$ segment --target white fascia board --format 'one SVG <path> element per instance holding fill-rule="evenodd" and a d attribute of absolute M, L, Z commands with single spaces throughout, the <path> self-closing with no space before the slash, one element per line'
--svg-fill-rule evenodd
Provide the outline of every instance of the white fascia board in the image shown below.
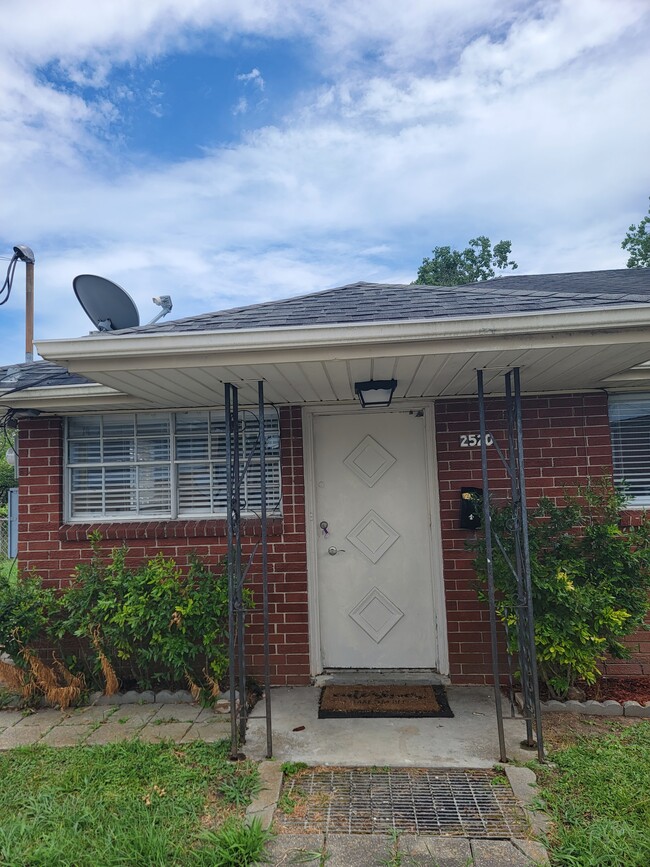
<path fill-rule="evenodd" d="M 46 404 L 49 411 L 63 411 L 67 409 L 81 409 L 91 403 L 99 405 L 114 406 L 118 407 L 125 404 L 133 404 L 134 399 L 130 396 L 111 388 L 97 384 L 78 383 L 69 385 L 42 386 L 35 388 L 27 388 L 14 392 L 10 390 L 0 393 L 0 406 L 26 408 L 40 408 Z"/>
<path fill-rule="evenodd" d="M 492 349 L 499 340 L 516 337 L 527 339 L 535 335 L 546 345 L 558 344 L 564 334 L 567 343 L 578 345 L 594 342 L 593 338 L 599 335 L 607 342 L 617 343 L 650 338 L 650 305 L 624 305 L 615 307 L 519 314 L 501 314 L 489 317 L 343 324 L 258 329 L 148 334 L 103 334 L 91 337 L 38 341 L 37 348 L 42 357 L 54 362 L 64 363 L 72 370 L 91 370 L 99 362 L 97 369 L 119 369 L 150 357 L 210 356 L 213 363 L 229 364 L 228 355 L 264 355 L 270 352 L 283 353 L 290 359 L 301 354 L 301 350 L 367 348 L 379 353 L 396 344 L 445 344 L 448 351 L 452 350 L 450 343 L 461 340 L 466 349 L 467 341 L 486 342 Z"/>

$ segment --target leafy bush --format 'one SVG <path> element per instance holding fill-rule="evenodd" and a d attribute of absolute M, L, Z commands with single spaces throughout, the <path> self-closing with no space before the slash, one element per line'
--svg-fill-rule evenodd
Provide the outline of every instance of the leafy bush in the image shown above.
<path fill-rule="evenodd" d="M 592 684 L 600 675 L 599 664 L 608 654 L 615 658 L 628 658 L 631 654 L 622 639 L 643 625 L 648 608 L 648 591 L 650 587 L 650 519 L 644 512 L 635 526 L 622 525 L 620 511 L 627 499 L 606 480 L 580 490 L 575 497 L 566 496 L 561 506 L 544 497 L 528 516 L 536 649 L 540 676 L 552 696 L 562 698 L 577 679 Z M 510 652 L 516 652 L 516 582 L 501 552 L 496 545 L 493 556 L 498 617 L 509 626 Z M 509 507 L 493 509 L 493 524 L 511 561 L 515 562 Z M 479 594 L 485 600 L 485 540 L 479 543 L 475 567 L 482 583 Z"/>
<path fill-rule="evenodd" d="M 40 578 L 32 575 L 20 576 L 11 580 L 0 572 L 0 654 L 5 653 L 17 664 L 21 664 L 21 648 L 33 646 L 45 634 L 55 603 L 54 591 L 42 587 Z"/>
<path fill-rule="evenodd" d="M 99 533 L 90 535 L 91 558 L 77 566 L 72 582 L 58 593 L 43 588 L 39 576 L 33 575 L 10 581 L 0 574 L 0 653 L 7 653 L 18 668 L 3 662 L 0 675 L 25 697 L 39 691 L 58 703 L 76 701 L 85 683 L 104 684 L 107 692 L 116 692 L 119 686 L 115 670 L 141 688 L 189 686 L 196 698 L 208 700 L 219 692 L 219 682 L 228 667 L 228 589 L 223 567 L 214 573 L 197 557 L 193 557 L 185 574 L 174 561 L 159 554 L 147 562 L 128 566 L 128 548 L 119 547 L 106 554 L 101 550 Z M 45 646 L 56 649 L 54 655 L 42 653 Z M 245 605 L 252 605 L 250 592 L 245 593 Z M 69 655 L 77 638 L 76 654 Z"/>
<path fill-rule="evenodd" d="M 174 561 L 159 554 L 144 564 L 133 567 L 127 566 L 128 548 L 114 548 L 108 557 L 101 551 L 99 534 L 90 536 L 92 555 L 89 562 L 78 565 L 72 582 L 61 595 L 58 635 L 61 639 L 67 632 L 85 640 L 90 648 L 96 674 L 101 667 L 106 675 L 106 660 L 113 667 L 129 673 L 140 687 L 187 685 L 213 692 L 228 665 L 228 590 L 225 572 L 214 573 L 196 557 L 192 557 L 187 574 L 183 574 Z"/>

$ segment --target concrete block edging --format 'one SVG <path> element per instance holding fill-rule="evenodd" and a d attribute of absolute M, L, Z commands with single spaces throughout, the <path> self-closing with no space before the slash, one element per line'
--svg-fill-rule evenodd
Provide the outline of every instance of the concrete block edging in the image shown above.
<path fill-rule="evenodd" d="M 194 700 L 190 692 L 186 690 L 179 690 L 175 691 L 163 690 L 157 692 L 131 690 L 124 693 L 116 693 L 112 695 L 106 695 L 101 692 L 94 693 L 90 696 L 88 704 L 92 706 L 147 704 L 193 704 Z M 230 714 L 230 693 L 221 693 L 215 702 L 213 708 L 216 714 Z M 239 706 L 239 695 L 236 691 L 237 706 Z"/>
<path fill-rule="evenodd" d="M 598 701 L 591 700 L 582 702 L 574 700 L 562 701 L 551 700 L 540 703 L 542 712 L 553 712 L 583 714 L 610 717 L 620 716 L 642 718 L 650 718 L 650 702 L 641 703 L 634 701 L 619 702 L 614 700 Z"/>

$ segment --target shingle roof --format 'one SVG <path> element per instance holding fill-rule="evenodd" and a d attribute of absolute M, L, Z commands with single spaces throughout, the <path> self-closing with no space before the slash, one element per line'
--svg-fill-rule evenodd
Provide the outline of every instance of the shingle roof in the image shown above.
<path fill-rule="evenodd" d="M 27 388 L 92 383 L 92 380 L 78 374 L 70 374 L 66 368 L 49 361 L 35 361 L 0 367 L 0 393 L 10 391 L 20 391 Z"/>
<path fill-rule="evenodd" d="M 641 268 L 537 275 L 511 275 L 484 282 L 452 287 L 442 287 L 412 284 L 403 285 L 359 282 L 316 293 L 210 313 L 123 330 L 118 334 L 188 333 L 232 329 L 278 328 L 296 326 L 437 319 L 614 306 L 624 304 L 650 304 L 650 268 Z M 53 363 L 43 361 L 17 365 L 21 375 L 15 383 L 4 382 L 8 368 L 0 368 L 0 389 L 61 385 L 92 382 L 87 378 L 73 374 Z"/>
<path fill-rule="evenodd" d="M 186 333 L 230 329 L 246 329 L 369 322 L 433 319 L 529 312 L 650 302 L 650 269 L 622 269 L 616 270 L 536 275 L 514 275 L 462 286 L 446 287 L 412 284 L 388 284 L 360 282 L 316 293 L 205 314 L 122 330 L 122 334 Z"/>

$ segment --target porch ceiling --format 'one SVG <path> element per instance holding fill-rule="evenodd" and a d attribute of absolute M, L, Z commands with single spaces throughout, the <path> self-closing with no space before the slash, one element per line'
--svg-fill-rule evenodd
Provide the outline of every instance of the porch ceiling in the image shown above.
<path fill-rule="evenodd" d="M 470 317 L 446 322 L 371 323 L 348 326 L 272 329 L 242 332 L 215 332 L 198 335 L 105 335 L 71 341 L 48 341 L 37 344 L 42 356 L 107 387 L 107 402 L 117 406 L 119 394 L 144 407 L 185 407 L 221 404 L 226 381 L 239 386 L 242 402 L 257 401 L 256 382 L 264 380 L 267 399 L 279 405 L 353 400 L 356 380 L 396 378 L 396 398 L 413 399 L 476 394 L 476 368 L 486 369 L 486 393 L 497 393 L 503 388 L 503 372 L 512 366 L 521 368 L 522 389 L 530 393 L 604 388 L 613 382 L 626 381 L 627 372 L 650 358 L 650 310 L 626 307 L 606 310 L 569 312 L 477 320 Z M 41 401 L 33 392 L 34 407 Z"/>
<path fill-rule="evenodd" d="M 297 404 L 353 400 L 355 382 L 371 379 L 397 379 L 396 398 L 424 398 L 476 394 L 476 368 L 486 368 L 486 392 L 491 393 L 503 389 L 502 372 L 509 367 L 521 367 L 523 389 L 528 392 L 596 388 L 603 385 L 603 379 L 646 359 L 648 354 L 647 343 L 616 348 L 615 353 L 605 351 L 599 346 L 508 351 L 470 352 L 441 355 L 416 355 L 296 362 L 259 363 L 252 365 L 200 365 L 183 368 L 146 367 L 141 369 L 93 372 L 93 377 L 119 392 L 138 398 L 148 404 L 168 407 L 203 406 L 223 402 L 225 381 L 239 386 L 242 401 L 254 403 L 257 398 L 257 381 L 264 380 L 267 399 L 278 404 Z"/>

